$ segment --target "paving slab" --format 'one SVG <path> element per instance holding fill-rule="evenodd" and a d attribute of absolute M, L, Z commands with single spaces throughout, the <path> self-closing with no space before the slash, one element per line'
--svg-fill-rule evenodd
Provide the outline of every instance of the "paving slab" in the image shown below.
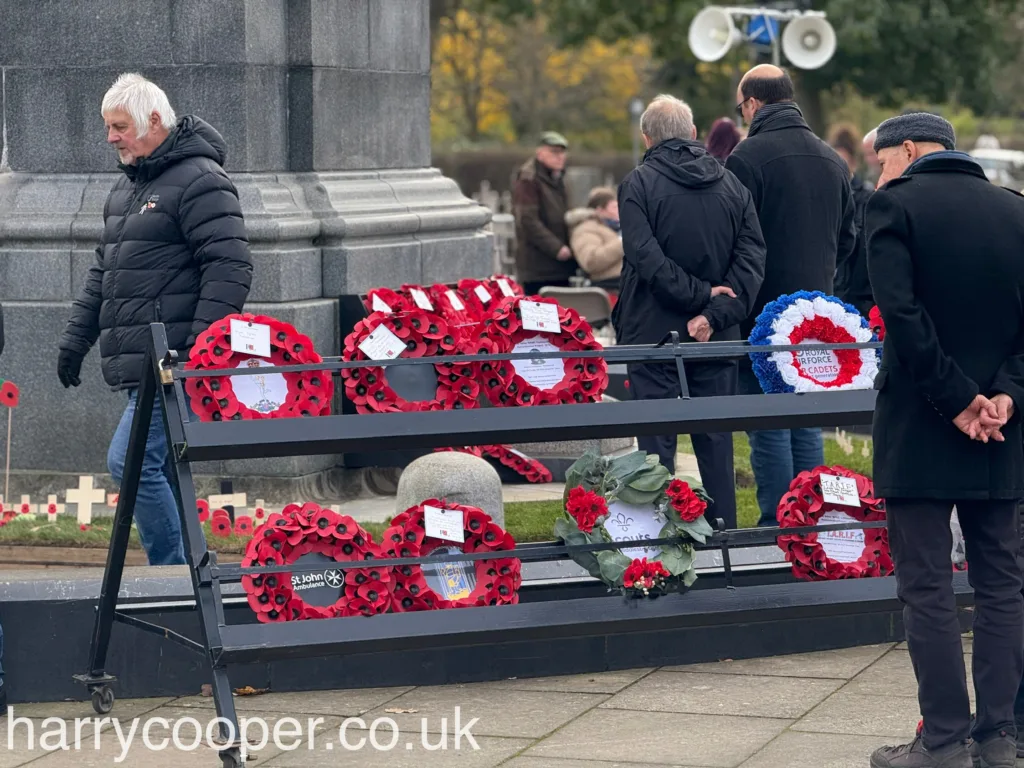
<path fill-rule="evenodd" d="M 850 693 L 879 696 L 902 696 L 916 698 L 918 693 L 916 680 L 909 652 L 896 649 L 881 658 L 851 680 L 843 690 Z M 974 694 L 971 656 L 966 656 L 965 661 L 968 689 L 973 703 Z"/>
<path fill-rule="evenodd" d="M 639 668 L 635 669 L 584 674 L 530 678 L 513 678 L 478 685 L 510 690 L 564 692 L 593 693 L 617 693 L 653 672 L 654 668 Z"/>
<path fill-rule="evenodd" d="M 501 768 L 637 768 L 638 764 L 634 762 L 625 762 L 586 760 L 579 760 L 556 758 L 543 758 L 517 757 L 501 765 Z M 669 764 L 658 764 L 644 763 L 644 768 L 679 768 Z"/>
<path fill-rule="evenodd" d="M 688 766 L 706 766 L 710 768 L 733 768 L 760 750 L 791 724 L 792 720 L 743 717 L 702 716 L 674 713 L 625 711 L 598 708 L 582 716 L 526 751 L 523 757 L 564 757 L 588 762 L 597 761 Z"/>
<path fill-rule="evenodd" d="M 78 718 L 102 718 L 94 710 L 90 701 L 64 701 L 45 703 L 25 703 L 10 705 L 15 717 L 43 718 L 54 717 L 66 720 L 74 720 Z M 127 720 L 138 716 L 174 701 L 173 697 L 152 698 L 116 700 L 112 711 L 107 717 Z"/>
<path fill-rule="evenodd" d="M 894 647 L 892 643 L 816 652 L 739 660 L 725 660 L 718 662 L 690 665 L 664 667 L 665 670 L 703 672 L 720 674 L 757 675 L 810 678 L 851 679 Z"/>
<path fill-rule="evenodd" d="M 873 736 L 857 736 L 832 734 L 802 733 L 787 731 L 741 765 L 741 768 L 792 768 L 797 765 L 807 765 L 816 768 L 866 768 L 869 762 L 870 754 L 885 743 L 884 739 Z"/>
<path fill-rule="evenodd" d="M 498 690 L 488 685 L 454 685 L 418 688 L 389 702 L 386 707 L 379 707 L 365 714 L 366 719 L 385 716 L 393 718 L 402 729 L 416 728 L 418 732 L 424 719 L 429 732 L 434 733 L 453 728 L 457 711 L 462 724 L 478 719 L 471 732 L 478 735 L 520 738 L 538 738 L 552 732 L 566 723 L 607 700 L 608 695 L 575 693 L 510 690 Z M 406 712 L 387 710 L 411 710 Z"/>
<path fill-rule="evenodd" d="M 756 717 L 800 718 L 844 684 L 842 680 L 779 677 L 726 675 L 689 672 L 657 671 L 600 705 L 604 708 L 717 715 L 732 715 Z"/>
<path fill-rule="evenodd" d="M 903 739 L 908 739 L 914 736 L 920 716 L 916 698 L 896 696 L 871 696 L 852 693 L 841 690 L 831 696 L 792 726 L 792 730 L 836 734 L 869 735 Z"/>
<path fill-rule="evenodd" d="M 427 750 L 422 747 L 419 734 L 403 735 L 391 750 L 375 750 L 368 741 L 361 749 L 350 751 L 336 746 L 332 749 L 301 750 L 283 753 L 265 762 L 256 763 L 255 768 L 446 768 L 453 766 L 459 768 L 496 768 L 531 744 L 530 740 L 486 737 L 476 737 L 477 749 L 473 749 L 464 743 L 461 749 L 455 752 L 453 739 L 450 734 L 448 750 Z M 391 736 L 383 731 L 378 731 L 378 744 L 389 745 Z M 359 743 L 360 733 L 349 730 L 348 743 L 355 745 Z"/>
<path fill-rule="evenodd" d="M 346 717 L 359 716 L 412 690 L 412 686 L 325 691 L 269 693 L 249 696 L 235 696 L 234 700 L 237 712 L 274 712 L 296 714 L 319 714 Z M 177 699 L 174 704 L 181 707 L 214 708 L 214 698 L 197 696 Z"/>

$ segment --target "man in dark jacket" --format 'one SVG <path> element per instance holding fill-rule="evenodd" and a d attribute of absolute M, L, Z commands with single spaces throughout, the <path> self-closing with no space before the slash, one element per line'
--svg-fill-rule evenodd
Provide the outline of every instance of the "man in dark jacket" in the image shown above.
<path fill-rule="evenodd" d="M 104 379 L 113 389 L 127 391 L 128 404 L 108 451 L 108 465 L 115 480 L 121 482 L 138 385 L 142 376 L 150 322 L 164 323 L 170 347 L 187 353 L 197 335 L 218 319 L 241 310 L 251 285 L 252 267 L 244 224 L 236 189 L 222 168 L 227 150 L 219 133 L 200 119 L 187 115 L 178 122 L 163 90 L 138 75 L 127 74 L 120 77 L 106 95 L 101 106 L 109 143 L 116 148 L 123 174 L 105 201 L 103 236 L 59 343 L 58 376 L 65 387 L 78 386 L 83 359 L 98 338 Z M 151 565 L 184 563 L 178 507 L 167 477 L 168 453 L 159 403 L 153 414 L 134 517 Z"/>
<path fill-rule="evenodd" d="M 676 330 L 683 340 L 739 340 L 739 324 L 748 316 L 764 275 L 765 245 L 750 193 L 697 141 L 691 108 L 672 96 L 658 96 L 641 116 L 641 129 L 647 149 L 643 164 L 630 173 L 619 187 L 619 209 L 624 248 L 621 290 L 613 315 L 618 344 L 656 344 Z M 737 526 L 731 433 L 691 435 L 702 480 L 714 503 L 708 514 L 723 519 L 730 528 Z M 725 396 L 737 394 L 737 363 L 733 360 L 684 363 L 691 396 Z M 637 399 L 675 398 L 681 395 L 679 380 L 673 363 L 629 365 L 630 390 Z M 676 435 L 639 438 L 640 449 L 657 455 L 665 466 L 675 472 Z"/>
<path fill-rule="evenodd" d="M 568 144 L 564 137 L 554 132 L 548 132 L 543 135 L 535 155 L 517 171 L 513 189 L 513 206 L 516 225 L 516 262 L 517 276 L 527 295 L 536 295 L 543 286 L 568 286 L 570 277 L 575 276 L 578 266 L 569 247 L 569 232 L 565 220 L 569 205 L 564 176 Z"/>
<path fill-rule="evenodd" d="M 952 125 L 934 114 L 906 114 L 879 126 L 875 145 L 883 173 L 866 211 L 870 279 L 886 328 L 874 423 L 874 479 L 876 493 L 886 499 L 889 535 L 911 657 L 916 674 L 923 729 L 911 744 L 882 748 L 871 757 L 874 768 L 968 768 L 973 765 L 1011 768 L 1016 762 L 1014 699 L 1021 676 L 1024 623 L 1016 502 L 1024 496 L 1024 454 L 1019 411 L 1024 396 L 1024 197 L 992 185 L 970 156 L 956 151 Z M 977 718 L 971 734 L 970 704 L 950 569 L 950 514 L 955 504 L 962 527 L 975 603 L 973 675 L 977 697 Z M 964 741 L 973 736 L 970 753 Z"/>
<path fill-rule="evenodd" d="M 770 65 L 758 65 L 742 78 L 737 95 L 737 109 L 749 125 L 748 137 L 730 154 L 726 165 L 751 192 L 767 246 L 765 278 L 749 316 L 741 326 L 742 337 L 747 338 L 766 303 L 798 290 L 832 292 L 837 262 L 844 262 L 855 248 L 854 207 L 846 165 L 828 145 L 812 133 L 795 102 L 793 82 L 783 70 Z M 825 463 L 820 429 L 750 431 L 751 462 L 756 482 L 761 525 L 776 525 L 776 507 L 797 474 Z M 762 393 L 749 361 L 744 359 L 740 368 L 740 393 L 747 394 Z"/>
<path fill-rule="evenodd" d="M 853 306 L 867 319 L 874 304 L 867 268 L 867 254 L 864 221 L 867 202 L 874 190 L 874 186 L 858 175 L 859 158 L 859 141 L 856 134 L 848 127 L 842 126 L 834 131 L 829 144 L 849 168 L 850 182 L 854 204 L 854 218 L 856 233 L 856 246 L 845 262 L 838 263 L 835 280 L 835 293 L 840 299 Z"/>

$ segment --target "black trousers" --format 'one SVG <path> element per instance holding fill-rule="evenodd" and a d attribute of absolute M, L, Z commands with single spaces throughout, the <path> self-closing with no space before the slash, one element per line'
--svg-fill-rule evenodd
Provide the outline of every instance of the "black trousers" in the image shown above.
<path fill-rule="evenodd" d="M 909 650 L 918 684 L 919 704 L 923 719 L 923 742 L 931 750 L 970 737 L 970 707 L 960 633 L 952 587 L 950 515 L 954 501 L 894 499 L 887 500 L 888 531 L 894 561 L 898 595 L 904 606 L 904 620 Z M 965 542 L 969 580 L 975 594 L 973 676 L 977 701 L 977 716 L 973 737 L 980 740 L 1000 729 L 1014 735 L 1014 703 L 1024 664 L 1024 603 L 1021 570 L 1016 560 L 1020 546 L 1017 506 L 1015 501 L 955 501 Z"/>
<path fill-rule="evenodd" d="M 707 511 L 707 519 L 722 518 L 730 529 L 737 525 L 732 433 L 691 434 L 703 486 L 714 501 Z M 713 361 L 698 363 L 684 363 L 691 397 L 731 396 L 737 393 L 737 365 L 735 361 Z M 674 363 L 629 365 L 629 382 L 633 397 L 638 400 L 678 398 L 682 392 Z M 671 435 L 638 438 L 639 449 L 659 456 L 661 463 L 674 474 L 677 436 Z"/>

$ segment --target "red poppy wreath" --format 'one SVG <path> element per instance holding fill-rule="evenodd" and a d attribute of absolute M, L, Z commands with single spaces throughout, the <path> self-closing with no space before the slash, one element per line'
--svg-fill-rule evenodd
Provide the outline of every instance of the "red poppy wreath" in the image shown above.
<path fill-rule="evenodd" d="M 478 378 L 488 399 L 495 406 L 541 405 L 563 403 L 598 402 L 608 385 L 607 363 L 601 358 L 566 358 L 559 359 L 512 360 L 478 363 Z M 594 339 L 590 325 L 574 310 L 560 306 L 552 299 L 534 298 L 505 298 L 484 322 L 475 353 L 484 354 L 601 350 L 602 346 Z M 557 326 L 551 320 L 551 330 L 535 330 L 538 307 L 557 319 Z M 524 324 L 524 304 L 529 317 Z"/>
<path fill-rule="evenodd" d="M 463 351 L 463 337 L 438 315 L 417 310 L 391 314 L 375 313 L 357 323 L 352 332 L 346 337 L 342 357 L 345 361 L 428 357 L 457 354 Z M 474 376 L 475 370 L 471 364 L 457 365 L 450 363 L 434 365 L 437 375 L 437 390 L 431 400 L 410 401 L 399 396 L 386 382 L 384 366 L 344 369 L 342 373 L 346 395 L 361 413 L 429 411 L 474 408 L 478 406 L 479 386 Z"/>
<path fill-rule="evenodd" d="M 502 465 L 513 470 L 526 479 L 529 483 L 551 483 L 553 478 L 551 471 L 541 462 L 528 456 L 506 445 L 495 445 L 473 446 L 449 448 L 436 448 L 436 452 L 456 451 L 470 454 L 479 457 L 487 457 L 498 460 Z"/>
<path fill-rule="evenodd" d="M 394 590 L 393 610 L 399 612 L 513 604 L 518 603 L 518 590 L 521 585 L 521 564 L 518 558 L 498 557 L 462 563 L 453 562 L 424 565 L 406 565 L 393 568 Z M 515 547 L 514 539 L 479 508 L 435 500 L 426 501 L 396 516 L 384 534 L 382 546 L 387 557 L 418 557 L 432 554 L 452 554 L 510 550 Z M 456 538 L 461 535 L 463 542 L 427 536 L 425 518 L 430 508 L 452 512 L 461 517 L 463 529 L 455 533 Z"/>
<path fill-rule="evenodd" d="M 238 376 L 214 376 L 186 379 L 185 386 L 193 410 L 201 421 L 260 419 L 328 415 L 334 392 L 333 377 L 326 370 Z M 243 314 L 228 316 L 213 325 L 196 340 L 185 368 L 192 370 L 217 370 L 319 363 L 324 359 L 315 351 L 312 341 L 289 324 L 270 317 Z M 231 343 L 231 321 L 243 322 L 249 327 L 262 325 L 269 326 L 270 357 L 233 351 Z"/>
<path fill-rule="evenodd" d="M 289 565 L 310 554 L 321 555 L 326 565 L 324 571 L 297 574 L 269 573 L 243 577 L 241 581 L 249 602 L 261 622 L 269 622 L 364 615 L 368 616 L 387 612 L 391 606 L 393 586 L 390 571 L 380 562 L 381 552 L 369 533 L 350 517 L 320 507 L 313 502 L 301 506 L 294 504 L 288 506 L 280 513 L 271 514 L 265 523 L 258 528 L 247 546 L 241 567 Z M 313 588 L 337 591 L 338 599 L 327 605 L 311 605 L 297 594 Z M 366 569 L 332 570 L 329 561 L 345 562 L 374 560 Z"/>
<path fill-rule="evenodd" d="M 886 518 L 884 500 L 875 497 L 872 480 L 840 466 L 822 467 L 800 473 L 793 481 L 788 492 L 781 500 L 777 510 L 777 520 L 781 528 L 820 525 L 882 521 Z M 893 568 L 886 528 L 872 528 L 778 536 L 777 542 L 792 565 L 794 575 L 805 580 L 827 580 L 881 576 L 892 574 Z M 856 496 L 846 487 L 852 482 L 856 489 Z"/>

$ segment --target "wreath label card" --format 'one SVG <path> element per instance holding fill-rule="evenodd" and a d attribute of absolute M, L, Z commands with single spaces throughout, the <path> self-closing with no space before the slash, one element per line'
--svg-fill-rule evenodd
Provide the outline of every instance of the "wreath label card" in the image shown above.
<path fill-rule="evenodd" d="M 272 373 L 233 377 L 233 387 L 235 398 L 244 405 L 253 411 L 263 414 L 273 413 L 288 400 L 288 383 L 282 373 Z M 256 358 L 250 358 L 239 363 L 236 368 L 248 368 L 273 367 L 273 364 Z"/>
<path fill-rule="evenodd" d="M 429 312 L 433 312 L 434 308 L 427 295 L 422 289 L 416 288 L 410 288 L 410 293 L 415 303 L 419 308 Z"/>
<path fill-rule="evenodd" d="M 838 358 L 835 353 L 829 350 L 818 351 L 796 352 L 797 368 L 809 378 L 823 384 L 834 382 L 840 374 L 840 367 Z M 816 339 L 809 339 L 802 343 L 813 344 L 823 343 Z"/>
<path fill-rule="evenodd" d="M 460 312 L 466 309 L 465 305 L 454 290 L 448 289 L 446 295 L 453 309 Z"/>
<path fill-rule="evenodd" d="M 529 360 L 518 360 L 512 361 L 516 373 L 520 376 L 530 385 L 542 390 L 554 388 L 565 378 L 565 368 L 563 359 L 553 358 L 541 358 Z M 545 353 L 558 352 L 560 349 L 539 335 L 525 340 L 515 345 L 512 350 L 513 353 Z"/>
<path fill-rule="evenodd" d="M 660 513 L 654 504 L 646 505 L 629 504 L 619 501 L 614 501 L 608 504 L 609 514 L 604 527 L 614 542 L 641 539 L 657 539 L 668 520 L 665 516 Z M 657 558 L 660 554 L 660 548 L 642 547 L 625 548 L 620 551 L 631 559 L 644 558 Z"/>
<path fill-rule="evenodd" d="M 392 308 L 382 299 L 377 294 L 373 294 L 371 304 L 373 311 L 376 312 L 392 313 Z"/>
<path fill-rule="evenodd" d="M 823 500 L 828 503 L 844 506 L 860 508 L 860 500 L 856 482 L 854 478 L 820 474 L 820 480 Z"/>
<path fill-rule="evenodd" d="M 389 328 L 381 324 L 365 339 L 359 345 L 359 349 L 372 360 L 386 360 L 398 358 L 406 348 L 406 344 Z"/>
<path fill-rule="evenodd" d="M 522 327 L 526 330 L 531 331 L 554 332 L 560 329 L 558 312 L 558 308 L 556 304 L 521 301 L 519 305 L 522 315 Z"/>
<path fill-rule="evenodd" d="M 424 523 L 427 536 L 459 543 L 464 543 L 465 539 L 463 514 L 458 510 L 448 510 L 432 506 L 424 505 Z"/>
<path fill-rule="evenodd" d="M 291 575 L 292 589 L 306 604 L 321 607 L 334 605 L 344 594 L 344 571 L 328 567 L 334 561 L 327 556 L 317 553 L 311 553 L 297 559 L 297 563 L 303 565 L 325 564 L 325 571 L 297 573 Z"/>
<path fill-rule="evenodd" d="M 507 280 L 503 278 L 498 278 L 496 281 L 502 293 L 506 297 L 511 297 L 516 295 Z"/>
<path fill-rule="evenodd" d="M 862 557 L 865 547 L 865 541 L 864 530 L 860 529 L 823 532 L 818 533 L 818 541 L 821 545 L 827 557 L 841 563 L 855 563 Z M 817 525 L 830 525 L 847 524 L 851 523 L 851 518 L 843 512 L 835 511 L 827 511 L 817 521 Z"/>
<path fill-rule="evenodd" d="M 487 304 L 493 298 L 490 293 L 485 286 L 481 285 L 477 285 L 474 290 L 476 295 L 483 304 Z"/>
<path fill-rule="evenodd" d="M 264 324 L 248 322 L 242 320 L 230 319 L 231 351 L 240 353 L 256 355 L 262 357 L 271 357 L 270 327 Z"/>
<path fill-rule="evenodd" d="M 430 588 L 445 600 L 452 601 L 463 600 L 469 597 L 476 588 L 476 575 L 468 570 L 465 563 L 457 562 L 431 563 L 426 562 L 422 567 L 424 578 Z M 461 554 L 461 549 L 454 547 L 440 547 L 431 554 L 442 556 Z"/>

